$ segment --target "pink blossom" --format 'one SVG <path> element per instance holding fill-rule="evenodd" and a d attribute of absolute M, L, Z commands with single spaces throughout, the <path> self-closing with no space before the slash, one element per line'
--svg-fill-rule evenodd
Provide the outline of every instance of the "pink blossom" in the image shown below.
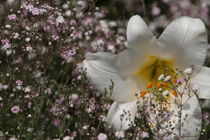
<path fill-rule="evenodd" d="M 24 5 L 25 9 L 31 12 L 34 8 L 34 6 L 30 4 L 28 5 Z"/>
<path fill-rule="evenodd" d="M 124 132 L 122 131 L 117 131 L 115 134 L 116 137 L 119 138 L 124 138 L 125 136 Z"/>
<path fill-rule="evenodd" d="M 140 135 L 142 138 L 148 138 L 149 136 L 149 134 L 148 133 L 143 131 Z"/>
<path fill-rule="evenodd" d="M 57 35 L 52 35 L 52 39 L 54 40 L 58 40 L 59 38 L 59 36 Z"/>
<path fill-rule="evenodd" d="M 11 45 L 7 43 L 8 44 L 4 44 L 2 47 L 3 50 L 7 50 L 7 49 L 11 48 Z"/>
<path fill-rule="evenodd" d="M 171 140 L 169 136 L 167 135 L 166 134 L 163 138 L 163 140 Z"/>
<path fill-rule="evenodd" d="M 93 23 L 94 19 L 91 17 L 89 17 L 85 19 L 85 23 L 86 25 L 91 24 Z"/>
<path fill-rule="evenodd" d="M 182 78 L 180 78 L 176 80 L 177 81 L 175 82 L 180 84 L 184 82 L 184 79 Z"/>
<path fill-rule="evenodd" d="M 14 14 L 10 14 L 12 15 L 8 15 L 8 18 L 11 20 L 16 19 L 18 17 Z"/>
<path fill-rule="evenodd" d="M 16 113 L 20 112 L 20 107 L 16 105 L 17 106 L 13 106 L 11 109 L 12 113 Z"/>
<path fill-rule="evenodd" d="M 16 83 L 18 85 L 22 85 L 23 83 L 24 82 L 20 80 L 16 80 L 15 84 Z"/>
<path fill-rule="evenodd" d="M 76 50 L 75 49 L 72 49 L 65 51 L 62 53 L 61 52 L 61 57 L 66 60 L 68 60 L 70 57 L 75 55 L 76 54 Z"/>
<path fill-rule="evenodd" d="M 32 12 L 32 15 L 39 15 L 40 14 L 40 10 L 37 8 L 33 8 L 31 12 Z"/>
<path fill-rule="evenodd" d="M 75 20 L 71 20 L 70 23 L 70 25 L 76 25 L 76 21 Z"/>
<path fill-rule="evenodd" d="M 102 133 L 100 133 L 97 138 L 99 139 L 97 140 L 107 140 L 108 138 L 106 134 Z"/>
<path fill-rule="evenodd" d="M 152 9 L 151 14 L 154 16 L 158 16 L 159 15 L 161 11 L 159 7 L 155 6 L 153 6 Z"/>
<path fill-rule="evenodd" d="M 8 44 L 9 42 L 9 40 L 8 39 L 4 39 L 0 41 L 4 44 Z"/>
<path fill-rule="evenodd" d="M 52 123 L 53 125 L 58 126 L 60 125 L 61 121 L 62 120 L 56 119 L 54 119 Z"/>
<path fill-rule="evenodd" d="M 78 32 L 76 32 L 75 37 L 81 39 L 82 39 L 82 37 L 83 33 L 80 31 Z"/>

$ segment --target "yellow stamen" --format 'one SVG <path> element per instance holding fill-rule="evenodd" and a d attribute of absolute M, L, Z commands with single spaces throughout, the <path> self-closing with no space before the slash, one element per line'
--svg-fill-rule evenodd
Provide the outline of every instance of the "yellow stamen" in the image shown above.
<path fill-rule="evenodd" d="M 161 74 L 166 73 L 173 76 L 174 72 L 173 61 L 171 60 L 167 60 L 158 58 L 154 56 L 149 56 L 148 59 L 144 65 L 135 73 L 134 78 L 142 82 L 147 83 L 149 82 L 156 83 L 158 82 L 158 78 Z"/>

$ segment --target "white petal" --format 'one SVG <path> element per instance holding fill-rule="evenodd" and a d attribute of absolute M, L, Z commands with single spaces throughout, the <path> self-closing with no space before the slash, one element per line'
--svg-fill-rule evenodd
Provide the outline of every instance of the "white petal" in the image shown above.
<path fill-rule="evenodd" d="M 137 112 L 137 105 L 136 101 L 131 101 L 133 102 L 124 103 L 120 103 L 114 102 L 111 107 L 108 113 L 107 120 L 108 123 L 112 126 L 114 130 L 125 130 L 129 128 L 131 124 L 135 123 L 134 122 L 134 119 Z M 127 112 L 126 114 L 123 112 Z M 129 110 L 129 114 L 128 112 Z M 129 115 L 130 113 L 130 117 Z"/>
<path fill-rule="evenodd" d="M 129 73 L 133 73 L 135 72 L 145 63 L 149 49 L 156 41 L 156 38 L 152 33 L 148 27 L 140 16 L 136 15 L 136 16 L 131 17 L 128 23 L 127 28 L 127 32 L 128 48 L 119 54 L 117 56 L 115 63 L 116 69 L 117 69 L 125 74 Z"/>
<path fill-rule="evenodd" d="M 198 97 L 201 99 L 210 99 L 210 68 L 206 67 L 202 67 L 200 72 L 195 75 L 191 80 L 192 87 L 194 85 L 198 85 L 199 89 L 198 87 Z"/>
<path fill-rule="evenodd" d="M 181 139 L 183 140 L 188 140 L 190 139 L 195 140 L 199 139 L 200 134 L 202 125 L 202 117 L 201 108 L 197 97 L 195 95 L 191 97 L 191 99 L 186 102 L 183 107 L 182 112 L 182 118 L 183 126 L 181 130 L 182 130 L 182 136 L 186 136 Z"/>
<path fill-rule="evenodd" d="M 205 27 L 203 23 L 200 19 L 194 18 L 185 17 L 181 17 L 171 22 L 161 35 L 158 40 L 160 44 L 162 44 L 163 45 L 159 48 L 163 51 L 161 52 L 167 52 L 165 51 L 171 52 L 171 55 L 176 58 L 176 62 L 178 65 L 186 67 L 192 64 L 197 65 L 202 65 L 204 62 L 208 45 L 207 42 L 207 35 Z M 179 63 L 181 62 L 182 64 Z"/>
<path fill-rule="evenodd" d="M 136 15 L 134 16 L 132 16 L 129 21 L 127 27 L 127 34 L 128 46 L 130 47 L 135 44 L 141 44 L 145 42 L 147 42 L 153 38 L 154 37 L 153 34 L 149 28 L 145 23 L 143 19 L 140 16 Z"/>
<path fill-rule="evenodd" d="M 99 90 L 104 93 L 105 89 L 106 89 L 109 94 L 110 92 L 110 86 L 112 86 L 112 81 L 114 82 L 114 86 L 112 95 L 111 96 L 112 99 L 119 102 L 126 102 L 134 100 L 135 98 L 134 94 L 139 92 L 135 82 L 130 78 L 128 77 L 124 77 L 122 78 L 118 71 L 115 70 L 112 63 L 113 63 L 116 56 L 113 54 L 103 52 L 99 52 L 94 54 L 90 54 L 86 56 L 86 60 L 83 61 L 83 66 L 84 70 L 86 70 L 88 78 L 97 88 Z M 110 95 L 111 94 L 107 95 L 110 96 Z"/>

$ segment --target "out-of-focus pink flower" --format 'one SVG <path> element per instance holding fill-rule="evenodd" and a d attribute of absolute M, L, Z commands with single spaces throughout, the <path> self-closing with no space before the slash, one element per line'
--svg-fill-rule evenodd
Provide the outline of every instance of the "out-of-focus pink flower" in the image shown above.
<path fill-rule="evenodd" d="M 188 0 L 180 0 L 179 3 L 180 7 L 183 8 L 187 8 L 192 5 L 190 1 Z"/>
<path fill-rule="evenodd" d="M 11 20 L 16 19 L 18 17 L 14 14 L 10 14 L 12 15 L 8 15 L 8 18 Z"/>
<path fill-rule="evenodd" d="M 180 78 L 176 80 L 177 81 L 175 82 L 180 84 L 184 82 L 184 79 L 182 78 Z"/>
<path fill-rule="evenodd" d="M 65 51 L 61 53 L 61 57 L 66 60 L 68 60 L 68 59 L 76 54 L 76 50 L 75 49 L 72 49 Z"/>
<path fill-rule="evenodd" d="M 57 24 L 58 23 L 62 23 L 61 24 L 65 22 L 65 20 L 63 16 L 58 16 L 56 19 Z"/>
<path fill-rule="evenodd" d="M 161 10 L 160 8 L 155 5 L 153 6 L 152 7 L 152 11 L 151 12 L 152 16 L 158 16 L 160 14 Z"/>
<path fill-rule="evenodd" d="M 8 44 L 9 42 L 9 40 L 8 39 L 4 39 L 0 41 L 4 44 Z"/>
<path fill-rule="evenodd" d="M 12 113 L 16 113 L 20 112 L 20 107 L 16 105 L 17 106 L 13 106 L 11 109 Z"/>
<path fill-rule="evenodd" d="M 141 132 L 140 136 L 143 138 L 148 138 L 149 136 L 149 134 L 148 133 L 143 131 L 144 132 Z"/>
<path fill-rule="evenodd" d="M 40 14 L 40 10 L 37 8 L 33 8 L 31 12 L 33 16 L 34 15 L 39 15 Z"/>
<path fill-rule="evenodd" d="M 54 40 L 58 40 L 59 38 L 59 36 L 57 35 L 52 35 L 52 39 Z"/>
<path fill-rule="evenodd" d="M 74 25 L 76 25 L 76 21 L 74 20 L 70 20 L 70 23 L 69 24 L 73 26 Z"/>
<path fill-rule="evenodd" d="M 99 139 L 97 140 L 107 140 L 108 138 L 106 134 L 102 133 L 100 133 L 97 138 Z"/>
<path fill-rule="evenodd" d="M 93 23 L 94 19 L 91 17 L 87 17 L 89 18 L 86 18 L 84 22 L 85 22 L 86 25 L 91 24 Z"/>
<path fill-rule="evenodd" d="M 163 140 L 171 140 L 171 138 L 167 135 L 166 134 L 163 138 Z"/>
<path fill-rule="evenodd" d="M 16 83 L 18 85 L 22 85 L 23 83 L 24 82 L 20 80 L 16 80 L 15 84 Z"/>
<path fill-rule="evenodd" d="M 117 131 L 115 134 L 116 137 L 119 138 L 124 138 L 125 136 L 124 132 L 122 131 Z"/>
<path fill-rule="evenodd" d="M 2 47 L 3 50 L 7 50 L 7 49 L 11 48 L 11 45 L 7 43 L 8 44 L 4 44 Z"/>
<path fill-rule="evenodd" d="M 56 126 L 56 127 L 60 125 L 61 121 L 62 120 L 56 119 L 54 119 L 52 123 L 52 124 Z"/>
<path fill-rule="evenodd" d="M 178 8 L 176 5 L 171 5 L 170 7 L 170 11 L 173 13 L 177 12 Z"/>

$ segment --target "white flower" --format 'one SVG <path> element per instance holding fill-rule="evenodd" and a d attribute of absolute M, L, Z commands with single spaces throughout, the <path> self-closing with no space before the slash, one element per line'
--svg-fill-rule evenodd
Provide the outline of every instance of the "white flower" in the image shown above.
<path fill-rule="evenodd" d="M 32 39 L 29 38 L 26 38 L 25 41 L 28 42 Z"/>
<path fill-rule="evenodd" d="M 169 75 L 165 77 L 164 81 L 166 82 L 170 80 L 171 78 L 171 76 Z"/>
<path fill-rule="evenodd" d="M 184 71 L 184 73 L 189 74 L 192 72 L 192 68 L 186 68 Z"/>
<path fill-rule="evenodd" d="M 170 91 L 166 90 L 162 93 L 164 96 L 167 96 L 169 92 Z"/>
<path fill-rule="evenodd" d="M 203 23 L 200 19 L 185 17 L 180 17 L 169 24 L 158 39 L 153 34 L 140 16 L 133 16 L 129 21 L 127 27 L 127 35 L 128 49 L 116 55 L 111 53 L 101 52 L 86 55 L 86 58 L 83 62 L 83 68 L 86 70 L 89 80 L 103 93 L 105 89 L 109 90 L 110 85 L 112 85 L 111 81 L 115 82 L 114 83 L 113 93 L 108 96 L 115 101 L 112 105 L 108 113 L 107 120 L 110 125 L 116 130 L 124 130 L 130 127 L 129 123 L 124 120 L 120 120 L 123 110 L 130 111 L 130 121 L 133 122 L 137 111 L 136 99 L 133 95 L 133 93 L 138 93 L 143 89 L 148 82 L 155 82 L 167 67 L 173 70 L 176 68 L 185 69 L 191 65 L 199 66 L 198 71 L 196 71 L 189 83 L 199 85 L 200 89 L 197 95 L 201 99 L 210 99 L 210 68 L 204 67 L 202 66 L 205 59 L 208 45 L 206 29 Z M 182 111 L 189 116 L 185 119 L 182 134 L 189 136 L 194 136 L 194 134 L 200 134 L 201 128 L 201 109 L 197 98 L 195 95 L 186 103 L 191 108 Z M 176 128 L 173 133 L 178 133 Z M 169 77 L 164 80 L 170 80 Z M 177 110 L 177 107 L 172 109 Z"/>
<path fill-rule="evenodd" d="M 8 24 L 4 26 L 9 29 L 10 27 L 11 29 L 11 25 Z"/>
<path fill-rule="evenodd" d="M 65 140 L 71 140 L 71 137 L 70 136 L 66 136 L 62 139 Z"/>
<path fill-rule="evenodd" d="M 106 134 L 102 133 L 101 133 L 97 136 L 98 140 L 107 140 L 108 138 Z"/>
<path fill-rule="evenodd" d="M 59 23 L 64 23 L 65 21 L 64 17 L 63 16 L 59 16 L 56 18 L 56 22 Z"/>
<path fill-rule="evenodd" d="M 161 74 L 158 78 L 159 81 L 164 79 L 164 74 Z"/>

